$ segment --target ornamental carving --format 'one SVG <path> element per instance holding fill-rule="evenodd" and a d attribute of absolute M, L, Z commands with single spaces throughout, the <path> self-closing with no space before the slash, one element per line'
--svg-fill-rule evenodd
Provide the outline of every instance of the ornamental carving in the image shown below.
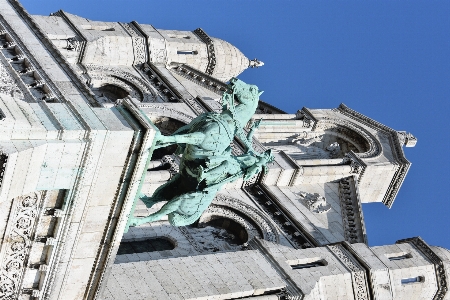
<path fill-rule="evenodd" d="M 226 196 L 222 194 L 218 194 L 212 203 L 217 214 L 220 211 L 225 214 L 229 216 L 229 218 L 234 220 L 248 230 L 249 237 L 253 234 L 257 235 L 250 223 L 246 221 L 241 217 L 228 209 L 226 213 L 226 207 L 230 208 L 236 211 L 241 213 L 245 216 L 249 218 L 260 230 L 262 234 L 263 239 L 276 243 L 279 243 L 278 233 L 276 228 L 270 221 L 267 217 L 262 214 L 256 209 L 236 199 Z M 204 212 L 208 213 L 209 208 Z"/>
<path fill-rule="evenodd" d="M 317 193 L 313 194 L 303 192 L 299 194 L 302 199 L 302 201 L 307 208 L 312 212 L 317 213 L 324 213 L 328 212 L 331 208 L 331 205 L 327 203 L 325 197 Z"/>
<path fill-rule="evenodd" d="M 0 93 L 6 94 L 11 96 L 14 97 L 23 98 L 22 92 L 21 92 L 14 79 L 1 60 L 0 63 Z M 4 113 L 0 110 L 0 119 L 1 121 L 5 117 Z"/>
<path fill-rule="evenodd" d="M 353 177 L 349 177 L 340 180 L 339 185 L 339 194 L 341 210 L 341 213 L 343 221 L 344 231 L 345 240 L 351 243 L 367 243 L 364 234 L 364 227 L 363 222 L 361 217 L 360 206 L 357 196 L 355 188 L 355 183 Z"/>
<path fill-rule="evenodd" d="M 35 229 L 38 219 L 42 198 L 40 193 L 33 193 L 28 195 L 17 198 L 13 200 L 13 206 L 8 221 L 8 225 L 5 236 L 5 242 L 2 247 L 2 258 L 0 272 L 0 299 L 16 299 L 21 287 L 22 281 L 32 242 L 34 237 Z"/>
<path fill-rule="evenodd" d="M 327 246 L 339 259 L 341 263 L 345 265 L 351 272 L 352 276 L 353 288 L 356 300 L 366 300 L 370 299 L 368 293 L 368 289 L 367 291 L 368 284 L 365 272 L 365 270 L 349 252 L 341 245 L 333 245 Z"/>
<path fill-rule="evenodd" d="M 145 63 L 147 60 L 147 45 L 145 39 L 140 33 L 133 23 L 119 23 L 130 35 L 132 38 L 133 48 L 135 60 L 134 61 L 134 65 L 139 65 Z"/>
<path fill-rule="evenodd" d="M 404 243 L 409 243 L 413 245 L 431 262 L 435 265 L 436 274 L 438 289 L 434 296 L 433 300 L 443 300 L 448 291 L 448 280 L 446 275 L 445 268 L 444 264 L 441 258 L 437 255 L 435 253 L 419 236 L 414 238 L 404 239 L 396 242 L 397 244 Z"/>
<path fill-rule="evenodd" d="M 343 161 L 344 164 L 349 164 L 351 168 L 351 173 L 357 175 L 358 175 L 358 181 L 360 181 L 362 177 L 367 166 L 355 153 L 351 152 L 345 154 Z"/>
<path fill-rule="evenodd" d="M 157 93 L 155 90 L 155 88 L 150 85 L 144 80 L 128 72 L 126 72 L 118 68 L 111 67 L 107 67 L 98 65 L 87 64 L 86 68 L 91 76 L 95 79 L 101 81 L 105 84 L 110 83 L 114 78 L 119 79 L 130 86 L 126 89 L 128 90 L 132 87 L 137 90 L 142 94 L 142 102 L 157 102 Z"/>
<path fill-rule="evenodd" d="M 179 65 L 173 69 L 176 73 L 189 80 L 203 87 L 220 95 L 227 90 L 227 85 L 222 82 L 209 75 L 187 65 L 181 64 L 183 65 Z"/>
<path fill-rule="evenodd" d="M 40 66 L 10 27 L 0 15 L 0 93 L 4 93 L 22 99 L 26 98 L 27 101 L 37 102 L 41 101 L 52 102 L 58 101 L 63 97 L 58 91 L 58 98 L 55 94 L 56 88 Z M 26 93 L 26 97 L 23 96 L 21 89 Z"/>
<path fill-rule="evenodd" d="M 169 117 L 182 122 L 186 124 L 190 123 L 194 118 L 191 116 L 172 108 L 167 107 L 163 105 L 152 105 L 140 104 L 139 107 L 142 108 L 150 108 L 153 110 L 150 112 L 148 112 L 148 114 L 152 114 L 154 113 L 159 116 Z"/>
<path fill-rule="evenodd" d="M 209 75 L 212 75 L 214 71 L 216 64 L 215 48 L 214 45 L 213 40 L 200 28 L 198 28 L 193 31 L 207 46 L 208 58 L 208 64 L 205 73 Z"/>
<path fill-rule="evenodd" d="M 300 229 L 283 213 L 276 203 L 275 204 L 266 193 L 262 191 L 258 185 L 246 187 L 245 191 L 259 206 L 270 218 L 284 234 L 294 247 L 301 249 L 310 248 L 314 246 L 314 244 L 304 233 L 306 230 L 304 228 Z M 319 232 L 317 233 L 325 240 L 326 240 L 324 236 Z"/>
<path fill-rule="evenodd" d="M 156 72 L 151 64 L 144 63 L 138 70 L 150 83 L 152 87 L 158 91 L 158 96 L 165 102 L 182 102 L 178 96 L 173 87 L 159 76 L 158 72 Z M 157 101 L 160 102 L 162 101 Z"/>
<path fill-rule="evenodd" d="M 365 150 L 365 152 L 356 154 L 361 158 L 373 158 L 377 157 L 381 155 L 382 149 L 380 142 L 372 134 L 362 127 L 352 122 L 345 120 L 341 119 L 321 118 L 318 123 L 316 123 L 314 130 L 328 131 L 336 133 L 343 138 L 348 140 L 356 146 Z"/>

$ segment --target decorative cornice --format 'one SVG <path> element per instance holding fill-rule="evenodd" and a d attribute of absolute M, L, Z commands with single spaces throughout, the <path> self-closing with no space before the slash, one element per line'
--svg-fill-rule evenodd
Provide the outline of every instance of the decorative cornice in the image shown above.
<path fill-rule="evenodd" d="M 212 75 L 214 71 L 216 64 L 216 60 L 215 49 L 213 41 L 201 28 L 198 28 L 193 31 L 207 46 L 208 58 L 208 64 L 205 73 L 209 75 Z"/>
<path fill-rule="evenodd" d="M 205 88 L 218 94 L 218 95 L 222 95 L 222 93 L 228 89 L 226 84 L 216 79 L 208 74 L 194 68 L 188 65 L 182 64 L 171 69 L 176 73 L 189 80 Z"/>
<path fill-rule="evenodd" d="M 164 77 L 158 71 L 151 63 L 143 63 L 139 70 L 151 84 L 155 89 L 159 91 L 160 97 L 161 95 L 166 102 L 182 102 L 183 97 L 178 92 L 168 81 L 164 79 Z"/>
<path fill-rule="evenodd" d="M 356 184 L 354 177 L 347 177 L 339 181 L 339 196 L 341 209 L 341 213 L 343 221 L 344 231 L 345 240 L 351 243 L 363 243 L 367 244 L 365 229 L 361 208 L 361 204 L 359 200 L 357 191 Z"/>
<path fill-rule="evenodd" d="M 16 35 L 0 14 L 0 30 L 3 34 L 0 34 L 0 46 L 2 58 L 9 63 L 14 71 L 20 85 L 27 93 L 34 102 L 46 101 L 51 102 L 61 102 L 61 97 L 56 97 L 55 92 L 56 89 L 51 81 L 38 63 L 22 42 Z M 31 79 L 32 83 L 28 83 Z"/>
<path fill-rule="evenodd" d="M 256 185 L 245 188 L 244 190 L 250 198 L 254 200 L 257 205 L 276 223 L 279 229 L 283 232 L 285 236 L 295 248 L 300 249 L 311 248 L 317 246 L 317 242 L 315 242 L 314 238 L 310 236 L 306 229 L 300 228 L 301 224 L 298 227 L 280 208 L 267 193 L 264 192 L 260 186 Z"/>
<path fill-rule="evenodd" d="M 30 15 L 26 11 L 20 3 L 16 0 L 8 0 L 20 15 L 40 41 L 50 50 L 52 54 L 60 65 L 66 72 L 67 75 L 71 78 L 71 82 L 79 89 L 86 98 L 90 105 L 94 107 L 98 107 L 99 105 L 95 99 L 95 95 L 92 93 L 83 80 L 79 77 L 77 73 L 57 48 L 43 32 L 40 27 Z M 57 97 L 65 102 L 65 98 L 62 93 L 58 90 L 48 78 L 45 73 L 41 74 L 44 76 L 47 84 L 51 85 L 53 92 L 55 92 Z M 27 53 L 25 54 L 31 59 L 33 58 Z M 73 109 L 70 104 L 68 108 Z M 77 116 L 80 117 L 77 113 L 73 113 Z M 25 47 L 23 50 L 28 51 Z M 84 120 L 80 121 L 85 124 Z M 62 11 L 58 11 L 62 13 Z"/>
<path fill-rule="evenodd" d="M 424 256 L 428 258 L 430 262 L 432 262 L 435 266 L 438 289 L 434 296 L 433 300 L 443 300 L 448 290 L 448 280 L 446 275 L 445 268 L 443 261 L 430 247 L 421 237 L 415 237 L 413 238 L 403 239 L 396 242 L 398 244 L 404 243 L 408 243 L 416 247 Z"/>

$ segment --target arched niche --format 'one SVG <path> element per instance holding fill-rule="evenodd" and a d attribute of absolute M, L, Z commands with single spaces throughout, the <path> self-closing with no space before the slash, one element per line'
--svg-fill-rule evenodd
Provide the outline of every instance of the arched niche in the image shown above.
<path fill-rule="evenodd" d="M 275 243 L 279 242 L 278 232 L 276 228 L 261 212 L 237 199 L 220 194 L 216 196 L 213 202 L 204 212 L 198 221 L 195 225 L 200 228 L 208 226 L 212 226 L 217 228 L 224 229 L 235 236 L 235 240 L 243 244 L 256 237 L 270 241 Z"/>
<path fill-rule="evenodd" d="M 130 92 L 128 91 L 123 87 L 119 86 L 115 84 L 105 84 L 97 88 L 93 88 L 92 90 L 96 96 L 96 98 L 101 104 L 110 103 L 116 103 L 117 100 L 125 98 L 130 95 Z"/>
<path fill-rule="evenodd" d="M 304 132 L 291 136 L 283 141 L 273 142 L 267 142 L 262 145 L 279 151 L 281 150 L 290 156 L 293 160 L 327 160 L 334 159 L 341 160 L 350 151 L 357 154 L 362 157 L 371 157 L 380 153 L 381 146 L 376 138 L 368 132 L 355 126 L 345 126 L 337 124 L 321 124 L 316 131 Z"/>
<path fill-rule="evenodd" d="M 103 104 L 102 99 L 98 98 L 105 86 L 107 87 L 114 86 L 127 92 L 129 96 L 140 102 L 147 103 L 164 102 L 158 95 L 158 91 L 147 82 L 141 78 L 135 75 L 125 71 L 120 68 L 109 67 L 94 65 L 86 65 L 86 68 L 91 79 L 90 83 L 92 91 L 97 95 L 97 100 Z"/>
<path fill-rule="evenodd" d="M 174 133 L 178 129 L 186 124 L 183 122 L 174 118 L 165 116 L 149 116 L 150 119 L 155 126 L 160 130 L 163 135 L 169 135 Z M 152 160 L 158 160 L 163 158 L 164 156 L 174 154 L 178 146 L 176 144 L 168 146 L 161 148 L 155 149 L 152 156 Z"/>

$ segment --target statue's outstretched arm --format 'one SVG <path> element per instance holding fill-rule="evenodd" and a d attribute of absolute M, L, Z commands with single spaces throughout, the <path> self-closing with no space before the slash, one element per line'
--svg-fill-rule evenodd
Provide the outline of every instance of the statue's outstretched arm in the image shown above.
<path fill-rule="evenodd" d="M 180 204 L 180 202 L 185 200 L 182 198 L 177 198 L 168 202 L 162 206 L 160 210 L 146 217 L 138 218 L 134 218 L 130 224 L 132 226 L 139 226 L 139 225 L 159 220 L 165 216 L 175 211 L 179 208 Z"/>
<path fill-rule="evenodd" d="M 157 137 L 157 141 L 155 146 L 155 150 L 156 149 L 164 147 L 175 144 L 183 144 L 200 145 L 203 141 L 205 138 L 205 134 L 201 132 L 192 132 L 194 133 L 180 134 L 179 134 L 168 136 L 161 135 Z"/>

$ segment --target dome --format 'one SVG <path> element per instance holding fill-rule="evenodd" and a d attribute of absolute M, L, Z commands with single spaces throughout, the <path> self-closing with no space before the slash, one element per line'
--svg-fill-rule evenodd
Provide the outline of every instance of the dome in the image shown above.
<path fill-rule="evenodd" d="M 216 38 L 211 38 L 213 41 L 216 59 L 216 65 L 212 74 L 212 76 L 224 82 L 229 81 L 233 77 L 237 76 L 250 66 L 250 61 L 241 51 L 231 44 L 223 40 Z"/>

